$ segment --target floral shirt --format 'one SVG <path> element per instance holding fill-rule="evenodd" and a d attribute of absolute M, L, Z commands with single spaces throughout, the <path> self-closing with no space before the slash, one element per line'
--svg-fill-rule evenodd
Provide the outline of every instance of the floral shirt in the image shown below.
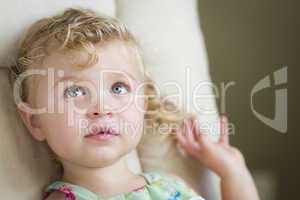
<path fill-rule="evenodd" d="M 145 179 L 147 183 L 144 187 L 129 192 L 125 192 L 111 197 L 106 200 L 205 200 L 199 196 L 195 191 L 190 188 L 183 182 L 171 176 L 169 176 L 161 172 L 151 171 L 153 172 L 141 173 L 141 174 Z M 80 186 L 65 182 L 61 181 L 56 181 L 51 184 L 45 189 L 45 193 L 44 200 L 49 196 L 51 192 L 56 191 L 60 191 L 64 193 L 66 200 L 105 200 L 101 196 L 86 189 Z"/>

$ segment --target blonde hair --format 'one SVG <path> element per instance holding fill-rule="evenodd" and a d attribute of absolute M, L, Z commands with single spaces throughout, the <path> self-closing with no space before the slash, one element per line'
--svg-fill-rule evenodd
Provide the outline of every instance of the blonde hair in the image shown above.
<path fill-rule="evenodd" d="M 98 61 L 98 58 L 94 51 L 94 44 L 112 40 L 115 39 L 132 43 L 139 49 L 139 45 L 136 39 L 121 22 L 114 18 L 102 15 L 99 14 L 87 9 L 79 9 L 69 8 L 61 14 L 55 16 L 42 19 L 33 24 L 22 38 L 19 44 L 17 57 L 15 65 L 11 67 L 10 79 L 12 84 L 14 84 L 16 79 L 24 72 L 30 68 L 34 63 L 39 62 L 52 51 L 57 50 L 73 50 L 77 49 L 82 50 L 89 55 L 89 62 L 81 67 L 85 67 Z M 155 84 L 144 69 L 146 79 L 149 84 L 146 85 L 145 91 L 145 95 L 148 95 L 147 102 L 149 112 L 146 112 L 145 118 L 152 127 L 157 127 L 163 123 L 168 124 L 172 123 L 181 124 L 182 121 L 186 114 L 180 111 L 175 104 L 169 101 L 162 101 L 162 97 L 158 97 L 154 86 L 152 85 Z M 22 100 L 26 101 L 29 93 L 28 84 L 23 80 L 22 91 Z"/>
<path fill-rule="evenodd" d="M 94 44 L 110 40 L 117 39 L 124 41 L 133 43 L 138 48 L 138 43 L 134 37 L 126 28 L 123 24 L 116 19 L 96 13 L 87 9 L 79 9 L 69 8 L 61 14 L 55 16 L 42 19 L 33 24 L 23 36 L 19 42 L 17 56 L 14 66 L 11 67 L 10 80 L 13 85 L 16 79 L 24 72 L 31 67 L 33 63 L 41 62 L 45 56 L 49 55 L 50 52 L 56 50 L 81 50 L 89 56 L 89 61 L 80 67 L 90 66 L 99 60 L 95 51 Z M 26 83 L 20 87 L 22 88 L 22 99 L 26 102 L 29 92 Z"/>

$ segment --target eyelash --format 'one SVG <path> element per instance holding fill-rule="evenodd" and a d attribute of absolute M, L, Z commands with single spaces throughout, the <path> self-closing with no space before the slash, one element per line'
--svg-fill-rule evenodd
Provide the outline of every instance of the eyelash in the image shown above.
<path fill-rule="evenodd" d="M 125 86 L 124 87 L 128 90 L 128 93 L 131 92 L 130 86 L 124 82 L 120 81 L 115 82 L 113 85 L 112 83 L 112 87 L 115 85 L 121 84 Z"/>
<path fill-rule="evenodd" d="M 71 96 L 67 96 L 68 94 L 67 95 L 68 90 L 69 90 L 73 87 L 80 88 L 78 89 L 82 90 L 84 95 L 85 95 L 89 92 L 85 91 L 87 90 L 87 88 L 79 86 L 80 85 L 73 84 L 75 85 L 72 85 L 68 87 L 65 89 L 64 90 L 64 97 L 67 98 L 74 98 L 74 95 L 73 97 Z M 127 89 L 128 93 L 131 92 L 131 89 L 129 85 L 124 82 L 120 81 L 115 82 L 114 85 L 113 83 L 111 87 L 113 87 L 115 85 L 120 85 L 118 84 L 125 85 L 123 86 Z M 112 88 L 110 90 L 112 93 Z M 114 94 L 117 95 L 119 94 Z"/>
<path fill-rule="evenodd" d="M 67 96 L 69 95 L 68 92 L 68 91 L 72 89 L 72 87 L 76 87 L 74 88 L 79 89 L 82 91 L 83 91 L 83 95 L 86 95 L 87 93 L 86 89 L 87 91 L 87 89 L 83 87 L 79 86 L 75 84 L 73 85 L 72 85 L 68 87 L 64 90 L 64 94 L 63 92 L 65 98 L 74 98 L 74 96 Z"/>

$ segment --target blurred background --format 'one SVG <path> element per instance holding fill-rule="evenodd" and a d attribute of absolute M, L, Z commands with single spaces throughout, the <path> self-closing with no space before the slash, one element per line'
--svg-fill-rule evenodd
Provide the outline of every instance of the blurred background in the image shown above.
<path fill-rule="evenodd" d="M 201 19 L 201 23 L 209 58 L 211 74 L 213 82 L 219 89 L 221 83 L 235 82 L 233 86 L 227 88 L 225 110 L 235 127 L 235 133 L 231 138 L 231 143 L 235 146 L 239 147 L 244 154 L 248 165 L 255 177 L 262 200 L 297 199 L 300 174 L 300 161 L 299 157 L 300 149 L 300 136 L 296 127 L 299 108 L 296 104 L 299 94 L 296 89 L 300 63 L 299 59 L 300 30 L 300 16 L 299 11 L 300 5 L 297 1 L 285 0 L 253 0 L 249 1 L 231 0 L 223 1 L 199 0 L 198 7 Z M 251 90 L 260 80 L 278 70 L 288 65 L 288 83 L 280 86 L 272 85 L 254 95 L 254 108 L 261 114 L 269 118 L 274 119 L 275 95 L 275 89 L 288 88 L 288 101 L 287 105 L 288 111 L 288 129 L 286 133 L 281 133 L 268 126 L 258 119 L 251 110 L 250 103 Z M 219 110 L 222 112 L 220 99 L 217 99 Z"/>

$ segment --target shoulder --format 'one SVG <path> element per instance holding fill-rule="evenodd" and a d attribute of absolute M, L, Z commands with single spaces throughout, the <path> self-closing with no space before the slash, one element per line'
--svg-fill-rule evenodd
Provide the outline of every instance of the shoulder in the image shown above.
<path fill-rule="evenodd" d="M 65 200 L 65 194 L 62 192 L 58 191 L 54 191 L 44 200 Z"/>

